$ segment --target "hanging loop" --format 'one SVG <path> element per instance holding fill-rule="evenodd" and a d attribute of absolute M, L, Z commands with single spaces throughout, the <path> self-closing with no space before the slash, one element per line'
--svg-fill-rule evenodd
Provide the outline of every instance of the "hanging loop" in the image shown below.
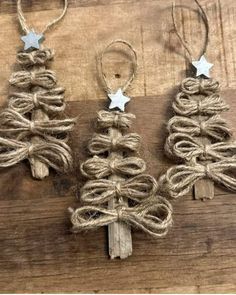
<path fill-rule="evenodd" d="M 200 11 L 201 16 L 205 25 L 206 32 L 205 35 L 204 45 L 199 55 L 199 58 L 205 54 L 206 52 L 209 41 L 209 22 L 206 13 L 198 1 L 199 0 L 194 0 L 198 7 Z M 175 2 L 173 2 L 172 5 L 172 19 L 175 31 L 175 32 L 181 43 L 187 52 L 189 57 L 190 62 L 191 64 L 193 60 L 196 60 L 193 57 L 192 51 L 189 45 L 184 40 L 179 31 L 177 27 L 175 13 Z"/>
<path fill-rule="evenodd" d="M 31 31 L 27 23 L 26 19 L 22 10 L 22 5 L 21 7 L 22 0 L 17 0 L 17 11 L 18 19 L 20 23 L 22 30 L 27 34 Z M 42 32 L 42 34 L 44 34 L 52 27 L 56 24 L 65 16 L 68 6 L 68 0 L 64 0 L 64 8 L 60 16 L 52 21 L 48 24 L 47 24 L 45 28 Z"/>
<path fill-rule="evenodd" d="M 129 86 L 130 86 L 136 74 L 137 70 L 137 54 L 135 50 L 132 45 L 128 42 L 124 40 L 120 39 L 119 39 L 112 41 L 103 51 L 100 58 L 100 65 L 103 82 L 104 83 L 106 92 L 109 94 L 113 92 L 104 72 L 104 60 L 103 62 L 104 56 L 107 52 L 109 48 L 115 44 L 122 44 L 128 47 L 131 51 L 134 57 L 134 61 L 132 67 L 132 72 L 129 78 L 121 88 L 122 92 L 124 93 Z"/>

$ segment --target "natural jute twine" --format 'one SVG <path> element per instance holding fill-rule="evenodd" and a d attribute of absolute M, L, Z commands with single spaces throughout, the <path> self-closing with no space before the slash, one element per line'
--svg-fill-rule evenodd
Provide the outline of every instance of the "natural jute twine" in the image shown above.
<path fill-rule="evenodd" d="M 0 167 L 8 167 L 16 164 L 27 158 L 31 164 L 33 176 L 40 179 L 46 176 L 49 167 L 61 172 L 69 171 L 72 166 L 71 150 L 65 142 L 75 123 L 75 119 L 66 118 L 62 119 L 57 117 L 57 114 L 62 113 L 65 109 L 64 92 L 64 88 L 56 86 L 57 80 L 54 72 L 45 68 L 46 64 L 54 58 L 54 53 L 51 49 L 41 48 L 38 50 L 24 51 L 17 53 L 17 61 L 24 69 L 14 73 L 12 73 L 9 83 L 20 90 L 10 94 L 7 110 L 6 108 L 0 115 L 0 147 Z M 22 30 L 27 34 L 30 30 L 22 11 L 21 4 L 21 0 L 17 1 L 18 16 Z M 64 17 L 68 5 L 67 0 L 65 0 L 65 5 L 61 16 L 49 23 L 43 31 L 43 34 Z M 36 171 L 40 164 L 40 170 L 46 170 L 42 174 Z M 14 136 L 15 140 L 10 139 Z M 54 117 L 51 120 L 49 116 Z"/>
<path fill-rule="evenodd" d="M 231 190 L 236 190 L 236 179 L 231 170 L 236 168 L 236 145 L 235 141 L 230 141 L 232 134 L 224 119 L 219 114 L 230 109 L 219 94 L 219 82 L 213 79 L 195 78 L 187 78 L 182 81 L 181 90 L 177 95 L 172 105 L 176 115 L 170 119 L 167 125 L 167 129 L 169 133 L 165 146 L 166 155 L 182 163 L 181 164 L 170 168 L 160 179 L 159 184 L 160 191 L 167 194 L 171 197 L 176 198 L 190 192 L 191 188 L 201 179 L 206 178 L 218 183 Z M 206 36 L 203 49 L 200 55 L 201 57 L 206 51 L 208 42 L 209 26 L 206 14 L 197 0 L 195 0 L 199 8 L 206 27 Z M 174 26 L 176 33 L 188 54 L 190 62 L 192 62 L 192 52 L 189 46 L 183 39 L 177 29 L 174 11 L 175 6 L 173 4 L 172 14 Z"/>
<path fill-rule="evenodd" d="M 172 222 L 172 209 L 170 203 L 162 197 L 157 194 L 158 186 L 156 180 L 151 176 L 144 173 L 146 166 L 145 162 L 140 158 L 134 155 L 138 150 L 140 146 L 140 136 L 135 133 L 123 134 L 131 126 L 132 120 L 136 117 L 132 114 L 116 111 L 107 111 L 103 110 L 98 113 L 96 125 L 98 130 L 103 131 L 93 135 L 88 147 L 90 153 L 93 157 L 82 163 L 81 168 L 82 174 L 91 180 L 86 182 L 81 191 L 80 197 L 84 206 L 74 210 L 70 208 L 73 231 L 78 232 L 82 230 L 93 229 L 118 222 L 119 223 L 125 223 L 142 230 L 147 233 L 155 237 L 159 237 L 165 235 Z M 132 51 L 134 58 L 133 70 L 130 77 L 122 88 L 123 92 L 127 90 L 135 76 L 137 65 L 137 55 L 131 44 L 122 40 L 116 40 L 107 46 L 101 55 L 100 63 L 102 76 L 107 93 L 113 92 L 108 82 L 103 69 L 103 57 L 107 50 L 113 45 L 118 43 L 127 46 Z M 112 207 L 108 206 L 112 201 Z"/>

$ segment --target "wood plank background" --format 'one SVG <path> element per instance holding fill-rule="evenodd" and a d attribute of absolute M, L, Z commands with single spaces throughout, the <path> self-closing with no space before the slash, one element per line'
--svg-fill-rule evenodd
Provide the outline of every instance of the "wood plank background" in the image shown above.
<path fill-rule="evenodd" d="M 78 116 L 78 123 L 71 140 L 76 166 L 74 171 L 69 175 L 59 175 L 53 174 L 43 182 L 32 180 L 27 163 L 22 163 L 12 168 L 0 171 L 0 292 L 37 292 L 148 293 L 171 293 L 236 292 L 236 195 L 216 187 L 215 198 L 208 202 L 193 201 L 191 196 L 186 196 L 174 202 L 174 224 L 168 236 L 157 241 L 139 232 L 134 232 L 133 237 L 134 252 L 132 257 L 124 261 L 107 259 L 107 236 L 106 229 L 75 235 L 71 234 L 67 208 L 76 205 L 76 192 L 85 183 L 79 172 L 79 163 L 87 157 L 86 145 L 94 130 L 92 125 L 96 112 L 107 105 L 96 65 L 96 58 L 104 47 L 112 40 L 122 37 L 132 43 L 138 53 L 139 65 L 138 75 L 128 93 L 133 98 L 127 109 L 138 116 L 132 129 L 142 135 L 143 147 L 140 152 L 148 165 L 148 171 L 157 178 L 172 163 L 163 154 L 163 145 L 166 134 L 165 124 L 172 115 L 170 106 L 179 84 L 184 77 L 187 63 L 184 57 L 184 52 L 173 32 L 170 14 L 171 0 L 69 0 L 69 7 L 67 15 L 61 24 L 47 33 L 45 44 L 57 51 L 52 67 L 57 73 L 60 84 L 66 87 L 68 104 L 67 115 Z M 219 80 L 222 86 L 222 94 L 231 107 L 226 116 L 232 129 L 236 132 L 236 102 L 235 98 L 236 82 L 236 0 L 200 0 L 208 15 L 211 29 L 210 42 L 207 54 L 208 59 L 215 65 L 212 72 L 213 76 Z M 6 102 L 9 91 L 8 79 L 15 66 L 16 51 L 22 47 L 16 15 L 16 1 L 8 0 L 0 0 L 0 81 L 0 102 L 3 107 Z M 204 29 L 192 0 L 184 0 L 177 2 L 182 6 L 177 11 L 177 19 L 185 38 L 190 42 L 197 57 L 202 44 Z M 47 22 L 59 14 L 63 4 L 60 0 L 23 0 L 23 7 L 29 21 L 36 30 L 41 31 Z M 129 60 L 117 54 L 108 54 L 106 60 L 106 70 L 114 85 L 123 80 L 128 74 Z M 121 74 L 121 79 L 115 79 L 115 74 Z"/>

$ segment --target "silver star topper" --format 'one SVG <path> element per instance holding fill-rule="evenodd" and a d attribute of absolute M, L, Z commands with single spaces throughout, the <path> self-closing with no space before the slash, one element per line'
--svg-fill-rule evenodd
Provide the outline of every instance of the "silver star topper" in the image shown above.
<path fill-rule="evenodd" d="M 193 61 L 192 64 L 197 70 L 196 76 L 199 77 L 197 76 L 203 75 L 207 77 L 208 78 L 210 78 L 210 70 L 213 66 L 213 64 L 209 63 L 206 59 L 204 55 L 202 55 L 200 59 L 201 60 L 195 61 Z"/>
<path fill-rule="evenodd" d="M 43 41 L 44 37 L 42 34 L 37 34 L 33 31 L 30 31 L 28 34 L 22 37 L 21 36 L 21 40 L 26 44 L 24 46 L 24 50 L 27 50 L 31 48 L 39 49 L 40 47 L 40 43 Z"/>
<path fill-rule="evenodd" d="M 125 104 L 129 102 L 130 100 L 130 98 L 124 95 L 120 87 L 115 94 L 108 94 L 109 99 L 110 97 L 111 102 L 109 108 L 109 109 L 118 108 L 122 111 L 126 110 L 125 109 Z"/>

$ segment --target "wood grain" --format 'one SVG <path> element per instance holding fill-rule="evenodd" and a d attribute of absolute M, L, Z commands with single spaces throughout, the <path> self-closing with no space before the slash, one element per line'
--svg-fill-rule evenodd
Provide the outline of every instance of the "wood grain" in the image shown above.
<path fill-rule="evenodd" d="M 216 186 L 214 199 L 206 202 L 193 201 L 191 196 L 186 196 L 174 202 L 174 224 L 168 236 L 163 239 L 155 240 L 140 232 L 133 232 L 133 255 L 124 261 L 108 259 L 107 238 L 107 231 L 105 227 L 96 231 L 75 235 L 71 234 L 67 207 L 77 206 L 76 193 L 85 181 L 79 173 L 79 164 L 88 157 L 87 144 L 94 131 L 92 122 L 96 119 L 96 112 L 106 105 L 104 93 L 97 74 L 96 63 L 96 56 L 112 39 L 123 38 L 131 42 L 137 51 L 139 59 L 139 74 L 128 94 L 133 98 L 127 109 L 137 116 L 132 128 L 142 136 L 142 147 L 140 154 L 147 162 L 148 172 L 157 178 L 173 163 L 163 155 L 163 146 L 166 135 L 165 127 L 168 119 L 172 116 L 171 103 L 177 91 L 177 86 L 185 76 L 186 64 L 182 50 L 171 28 L 170 11 L 170 0 L 155 0 L 71 0 L 68 14 L 63 23 L 49 33 L 45 44 L 56 50 L 56 57 L 52 67 L 56 72 L 60 83 L 67 88 L 68 107 L 66 112 L 71 116 L 78 116 L 78 124 L 71 137 L 71 145 L 73 149 L 75 161 L 75 170 L 69 175 L 57 175 L 53 173 L 42 182 L 32 179 L 28 162 L 0 171 L 0 292 L 42 292 L 141 293 L 236 293 L 236 195 Z M 236 31 L 235 27 L 236 5 L 235 0 L 200 0 L 210 19 L 212 34 L 207 54 L 209 61 L 214 63 L 213 74 L 222 84 L 222 95 L 231 107 L 225 117 L 235 133 L 236 129 L 236 107 L 235 92 L 236 88 L 235 53 Z M 1 43 L 0 100 L 2 106 L 6 101 L 9 88 L 7 81 L 14 68 L 16 52 L 21 46 L 15 13 L 15 2 L 8 0 L 0 1 L 0 39 Z M 35 28 L 42 28 L 48 20 L 59 14 L 63 2 L 54 0 L 24 0 L 24 8 L 31 23 L 35 23 Z M 199 43 L 203 34 L 203 29 L 195 12 L 184 9 L 177 10 L 177 22 L 184 24 L 183 36 L 193 44 Z M 111 75 L 118 73 L 124 78 L 124 68 L 120 60 L 114 57 L 114 65 L 108 62 L 107 69 Z M 194 6 L 190 0 L 179 2 L 187 6 Z"/>

